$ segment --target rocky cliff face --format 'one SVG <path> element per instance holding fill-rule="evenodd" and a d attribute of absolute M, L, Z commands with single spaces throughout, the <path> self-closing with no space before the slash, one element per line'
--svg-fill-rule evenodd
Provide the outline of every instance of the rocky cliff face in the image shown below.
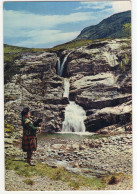
<path fill-rule="evenodd" d="M 41 55 L 27 53 L 29 54 L 23 54 L 20 60 L 15 61 L 16 65 L 20 67 L 20 71 L 12 78 L 11 82 L 5 85 L 5 120 L 9 123 L 14 124 L 15 126 L 20 128 L 20 113 L 23 107 L 29 107 L 32 115 L 39 118 L 43 117 L 42 118 L 44 122 L 44 131 L 56 131 L 61 128 L 63 116 L 62 115 L 62 110 L 64 110 L 64 104 L 67 104 L 63 98 L 63 94 L 64 90 L 63 85 L 63 79 L 56 74 L 56 70 L 57 54 L 46 53 L 40 54 Z"/>
<path fill-rule="evenodd" d="M 102 128 L 109 126 L 118 124 L 123 125 L 131 121 L 131 45 L 130 40 L 125 39 L 114 39 L 116 40 L 103 41 L 80 48 L 76 49 L 70 56 L 70 58 L 67 69 L 68 69 L 68 74 L 71 78 L 71 87 L 70 98 L 74 100 L 79 104 L 85 109 L 87 114 L 86 127 L 88 131 L 95 131 Z"/>
<path fill-rule="evenodd" d="M 131 43 L 129 39 L 116 39 L 112 40 L 96 41 L 94 43 L 86 45 L 86 46 L 70 50 L 65 50 L 60 53 L 61 59 L 71 51 L 64 66 L 63 77 L 70 77 L 70 100 L 75 100 L 76 103 L 83 107 L 86 111 L 87 118 L 85 122 L 87 131 L 95 131 L 99 130 L 102 131 L 116 129 L 122 126 L 124 130 L 131 130 L 131 102 L 132 98 L 131 91 Z M 5 85 L 5 120 L 19 127 L 20 125 L 20 120 L 19 116 L 21 109 L 21 105 L 29 106 L 33 114 L 44 118 L 45 127 L 45 131 L 57 131 L 61 130 L 64 117 L 64 110 L 68 102 L 66 98 L 63 98 L 64 88 L 64 78 L 56 75 L 57 55 L 56 53 L 29 54 L 24 54 L 20 60 L 16 61 L 16 65 L 21 67 L 19 73 L 13 77 L 11 82 Z"/>

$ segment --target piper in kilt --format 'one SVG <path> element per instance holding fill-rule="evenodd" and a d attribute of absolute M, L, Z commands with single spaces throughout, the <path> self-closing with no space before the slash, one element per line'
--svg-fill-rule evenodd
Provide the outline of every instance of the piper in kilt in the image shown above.
<path fill-rule="evenodd" d="M 36 151 L 37 145 L 37 141 L 36 132 L 41 130 L 41 127 L 35 127 L 33 123 L 32 122 L 29 117 L 30 117 L 29 108 L 23 108 L 25 109 L 21 112 L 22 118 L 23 131 L 22 144 L 22 148 L 24 152 L 27 152 L 27 164 L 28 162 L 31 166 L 32 165 L 31 163 L 31 159 L 33 151 Z"/>

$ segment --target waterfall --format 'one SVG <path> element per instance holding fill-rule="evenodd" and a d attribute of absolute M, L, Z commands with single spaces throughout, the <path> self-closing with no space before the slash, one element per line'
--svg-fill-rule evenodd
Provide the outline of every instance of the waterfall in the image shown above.
<path fill-rule="evenodd" d="M 61 63 L 60 62 L 60 58 L 58 58 L 57 61 L 57 74 L 60 75 L 61 74 L 60 71 L 61 67 L 60 69 Z"/>
<path fill-rule="evenodd" d="M 65 110 L 65 119 L 63 123 L 63 126 L 62 131 L 65 132 L 85 132 L 85 126 L 84 121 L 86 117 L 86 114 L 82 107 L 81 107 L 74 102 L 72 101 L 70 101 L 70 102 L 67 106 Z"/>
<path fill-rule="evenodd" d="M 69 79 L 66 79 L 65 77 L 64 82 L 64 93 L 63 97 L 67 97 L 69 100 L 69 90 L 70 86 Z"/>
<path fill-rule="evenodd" d="M 65 118 L 63 122 L 62 132 L 85 132 L 85 126 L 84 121 L 86 118 L 86 114 L 83 108 L 81 107 L 73 101 L 69 101 L 69 103 L 66 108 L 65 111 Z M 64 82 L 64 97 L 69 97 L 69 79 L 65 79 Z"/>
<path fill-rule="evenodd" d="M 72 51 L 68 53 L 64 58 L 62 64 L 61 63 L 60 58 L 58 58 L 57 62 L 57 66 L 58 72 L 56 73 L 60 76 L 62 76 L 63 71 L 65 62 L 66 62 L 68 57 L 72 52 Z"/>
<path fill-rule="evenodd" d="M 61 132 L 69 133 L 70 132 L 76 132 L 80 133 L 81 132 L 85 132 L 86 128 L 85 127 L 84 121 L 86 118 L 86 114 L 85 110 L 73 101 L 69 101 L 70 102 L 69 103 L 66 107 L 65 112 L 65 118 L 62 125 L 62 130 Z M 61 64 L 60 58 L 58 58 L 57 65 L 57 72 L 59 76 L 62 76 L 65 63 L 66 62 L 68 57 L 72 52 L 72 51 L 65 56 Z M 63 97 L 68 98 L 68 100 L 69 100 L 69 92 L 70 84 L 69 79 L 65 78 L 64 81 L 64 93 Z"/>

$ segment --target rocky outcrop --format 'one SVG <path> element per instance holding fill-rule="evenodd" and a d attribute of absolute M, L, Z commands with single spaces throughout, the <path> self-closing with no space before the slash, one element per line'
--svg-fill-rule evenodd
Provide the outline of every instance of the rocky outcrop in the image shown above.
<path fill-rule="evenodd" d="M 96 131 L 99 129 L 115 124 L 124 125 L 131 121 L 131 110 L 132 112 L 131 102 L 132 98 L 131 93 L 131 85 L 132 87 L 131 78 L 131 43 L 129 39 L 116 39 L 114 40 L 97 41 L 94 43 L 77 49 L 73 51 L 70 55 L 68 59 L 67 70 L 67 74 L 70 78 L 71 82 L 70 93 L 70 100 L 74 100 L 86 110 L 87 115 L 87 119 L 85 122 L 87 131 Z"/>
<path fill-rule="evenodd" d="M 115 129 L 122 126 L 126 129 L 127 124 L 131 124 L 128 128 L 131 130 L 132 104 L 132 99 L 131 88 L 132 84 L 131 79 L 132 78 L 131 71 L 131 41 L 128 39 L 116 39 L 112 40 L 99 40 L 85 46 L 69 50 L 60 51 L 59 53 L 47 53 L 31 54 L 33 53 L 22 54 L 21 59 L 14 61 L 19 70 L 18 74 L 13 76 L 10 83 L 5 84 L 5 120 L 16 127 L 20 127 L 20 113 L 23 106 L 27 106 L 31 108 L 31 113 L 35 116 L 44 118 L 44 131 L 60 131 L 62 128 L 62 123 L 64 119 L 64 112 L 65 108 L 68 103 L 68 98 L 63 98 L 64 88 L 64 77 L 70 77 L 70 92 L 69 99 L 74 101 L 85 109 L 87 117 L 85 121 L 86 130 L 91 132 L 103 129 Z M 57 61 L 59 56 L 61 63 L 66 55 L 67 57 L 66 61 L 64 65 L 62 77 L 57 75 Z"/>
<path fill-rule="evenodd" d="M 23 54 L 20 60 L 15 61 L 16 65 L 21 70 L 14 77 L 13 75 L 11 82 L 5 85 L 5 121 L 12 124 L 17 128 L 20 128 L 21 124 L 20 117 L 20 113 L 23 107 L 29 107 L 32 115 L 43 119 L 44 127 L 43 126 L 44 131 L 56 131 L 61 129 L 63 117 L 62 111 L 63 111 L 67 102 L 63 97 L 64 87 L 63 83 L 63 79 L 56 74 L 56 69 L 57 55 L 51 53 L 33 54 L 29 53 L 27 54 Z"/>

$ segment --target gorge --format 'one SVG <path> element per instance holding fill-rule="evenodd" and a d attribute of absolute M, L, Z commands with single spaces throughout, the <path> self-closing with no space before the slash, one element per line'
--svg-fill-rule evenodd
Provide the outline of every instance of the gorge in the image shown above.
<path fill-rule="evenodd" d="M 63 123 L 65 116 L 65 110 L 71 100 L 84 109 L 86 113 L 86 118 L 84 122 L 87 131 L 92 132 L 110 133 L 118 130 L 122 131 L 131 130 L 131 105 L 132 101 L 131 88 L 131 39 L 115 39 L 113 40 L 97 40 L 84 46 L 79 47 L 67 50 L 63 50 L 58 52 L 26 53 L 22 54 L 21 58 L 15 61 L 15 67 L 19 69 L 18 73 L 11 78 L 11 81 L 5 84 L 5 121 L 8 123 L 12 123 L 17 129 L 21 130 L 21 123 L 20 119 L 21 105 L 23 102 L 24 107 L 30 107 L 31 113 L 35 116 L 44 118 L 44 125 L 43 132 L 53 132 L 62 131 Z M 70 80 L 70 85 L 69 102 L 68 100 L 68 90 L 67 88 L 64 94 L 64 81 L 66 78 Z M 59 64 L 64 63 L 62 67 L 59 68 Z M 73 102 L 69 104 L 72 106 Z"/>

